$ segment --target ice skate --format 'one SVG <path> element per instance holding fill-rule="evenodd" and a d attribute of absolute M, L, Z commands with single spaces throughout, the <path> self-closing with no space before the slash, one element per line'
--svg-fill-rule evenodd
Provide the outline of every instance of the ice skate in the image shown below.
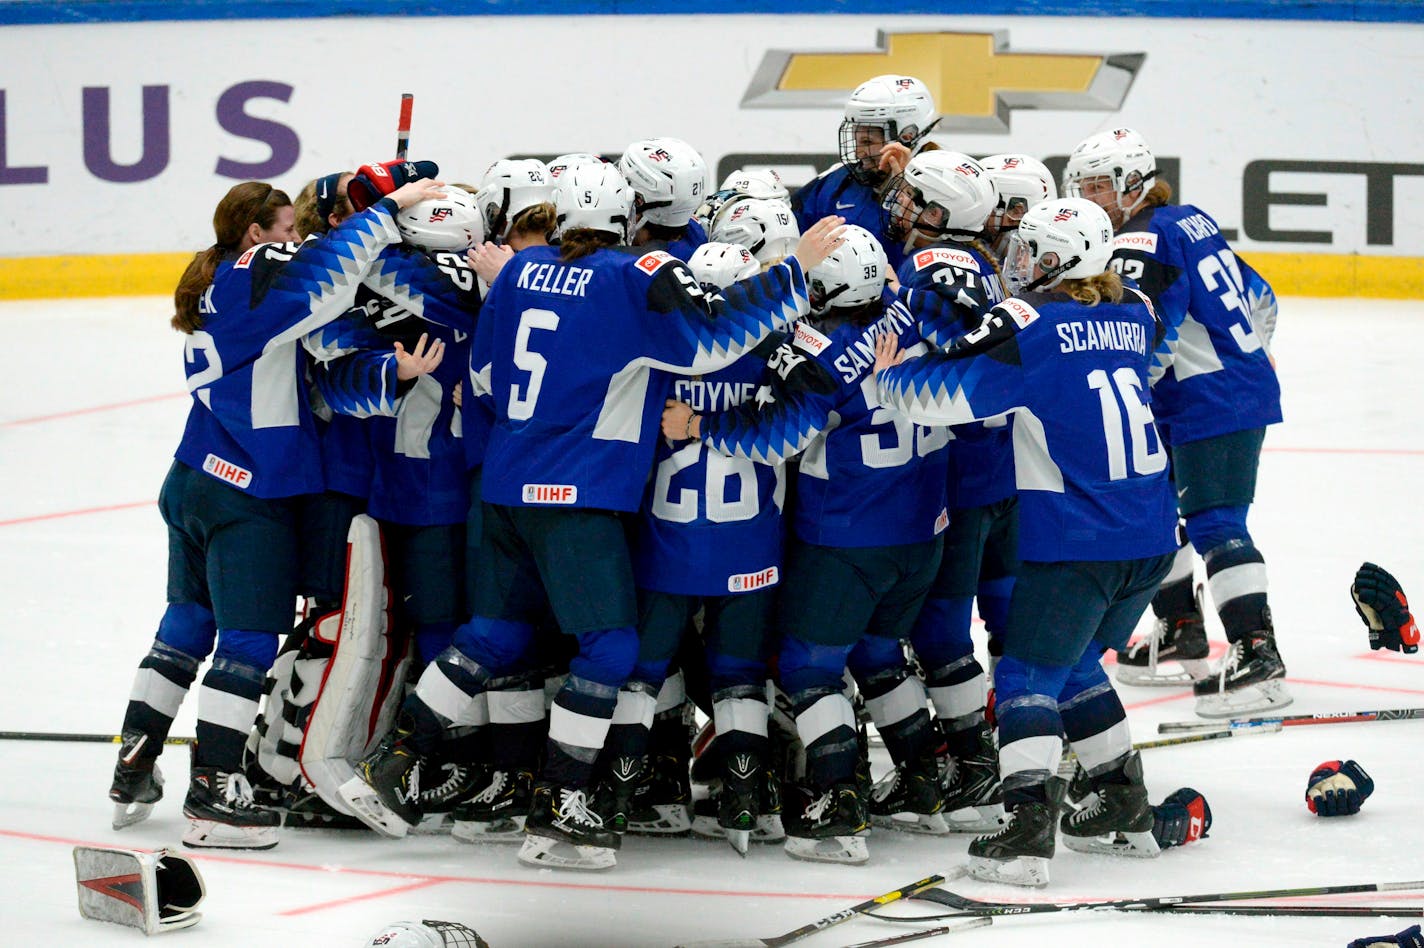
<path fill-rule="evenodd" d="M 212 848 L 263 850 L 276 847 L 281 816 L 277 812 L 255 806 L 250 784 L 244 774 L 222 772 L 212 767 L 193 767 L 189 790 L 182 809 L 190 824 L 182 839 L 184 845 L 193 848 Z"/>
<path fill-rule="evenodd" d="M 863 800 L 854 782 L 845 782 L 820 792 L 807 788 L 798 787 L 795 796 L 801 804 L 788 826 L 784 848 L 788 855 L 801 860 L 859 865 L 868 862 L 869 856 L 865 835 L 869 829 Z"/>
<path fill-rule="evenodd" d="M 938 785 L 939 778 L 937 760 L 931 755 L 925 755 L 897 767 L 874 785 L 868 807 L 872 822 L 877 826 L 908 832 L 935 835 L 942 835 L 950 832 L 942 811 L 943 804 Z"/>
<path fill-rule="evenodd" d="M 948 831 L 954 833 L 983 833 L 996 831 L 1005 825 L 1006 819 L 1004 808 L 997 753 L 992 733 L 986 725 L 978 734 L 978 747 L 974 753 L 962 759 L 947 755 L 941 759 L 940 783 L 942 796 L 942 810 Z"/>
<path fill-rule="evenodd" d="M 453 810 L 452 835 L 457 839 L 470 843 L 491 842 L 523 842 L 527 816 L 532 802 L 532 775 L 527 771 L 514 772 L 495 770 L 488 773 L 488 784 Z"/>
<path fill-rule="evenodd" d="M 1074 851 L 1122 856 L 1153 857 L 1161 852 L 1153 834 L 1154 816 L 1143 779 L 1141 760 L 1138 752 L 1131 752 L 1121 773 L 1128 783 L 1093 781 L 1092 790 L 1083 800 L 1082 808 L 1063 817 L 1061 823 L 1065 845 Z"/>
<path fill-rule="evenodd" d="M 163 777 L 155 761 L 151 759 L 126 764 L 122 757 L 116 765 L 109 795 L 115 806 L 112 824 L 113 829 L 118 830 L 145 820 L 151 815 L 153 807 L 163 796 Z"/>
<path fill-rule="evenodd" d="M 1021 804 L 1009 812 L 1005 826 L 992 835 L 978 837 L 969 844 L 968 852 L 970 857 L 969 872 L 974 878 L 1023 886 L 1043 887 L 1049 883 L 1049 863 L 1055 852 L 1056 808 L 1048 802 L 1030 802 Z"/>
<path fill-rule="evenodd" d="M 641 778 L 634 789 L 627 815 L 626 832 L 642 835 L 677 836 L 685 835 L 691 830 L 690 797 L 690 773 L 686 763 L 672 756 L 657 756 L 644 763 Z"/>
<path fill-rule="evenodd" d="M 1158 618 L 1151 632 L 1117 653 L 1117 680 L 1123 684 L 1141 686 L 1162 686 L 1185 685 L 1207 678 L 1211 671 L 1207 659 L 1209 652 L 1201 605 L 1202 587 L 1198 585 L 1196 591 L 1196 609 L 1185 615 Z M 1161 665 L 1168 662 L 1177 663 L 1177 670 Z"/>
<path fill-rule="evenodd" d="M 1216 674 L 1194 685 L 1197 715 L 1206 718 L 1230 718 L 1283 708 L 1293 702 L 1284 681 L 1286 669 L 1277 649 L 1267 610 L 1265 629 L 1251 634 L 1231 646 Z"/>
<path fill-rule="evenodd" d="M 416 754 L 403 742 L 410 732 L 398 730 L 391 733 L 377 748 L 355 765 L 356 775 L 338 788 L 338 793 L 359 819 L 375 831 L 390 838 L 403 838 L 421 818 L 418 802 L 420 797 L 420 761 Z"/>
<path fill-rule="evenodd" d="M 621 836 L 605 827 L 603 819 L 589 807 L 587 792 L 580 788 L 557 787 L 549 784 L 542 784 L 534 789 L 532 806 L 525 825 L 526 837 L 518 855 L 519 862 L 535 867 L 580 870 L 599 870 L 611 868 L 616 864 L 616 852 L 621 844 Z"/>

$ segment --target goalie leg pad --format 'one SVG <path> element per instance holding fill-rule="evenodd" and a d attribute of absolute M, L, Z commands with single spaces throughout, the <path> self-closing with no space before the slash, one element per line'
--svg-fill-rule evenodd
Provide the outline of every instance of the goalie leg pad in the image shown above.
<path fill-rule="evenodd" d="M 205 896 L 205 886 L 194 864 L 185 856 L 163 849 L 151 853 L 80 846 L 73 849 L 80 914 L 85 918 L 134 927 L 149 935 L 190 927 L 202 917 L 196 910 Z"/>

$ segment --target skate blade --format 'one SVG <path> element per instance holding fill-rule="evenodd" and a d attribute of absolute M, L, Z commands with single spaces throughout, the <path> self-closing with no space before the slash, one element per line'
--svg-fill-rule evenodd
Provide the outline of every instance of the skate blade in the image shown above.
<path fill-rule="evenodd" d="M 779 814 L 771 814 L 758 816 L 756 828 L 752 832 L 751 838 L 753 842 L 764 843 L 781 842 L 787 837 Z"/>
<path fill-rule="evenodd" d="M 278 842 L 278 828 L 274 826 L 266 827 L 239 827 L 207 820 L 189 818 L 189 825 L 181 840 L 185 847 L 203 849 L 266 850 L 274 848 Z"/>
<path fill-rule="evenodd" d="M 112 829 L 119 830 L 138 823 L 148 819 L 152 812 L 154 804 L 134 802 L 126 804 L 116 802 L 112 822 Z"/>
<path fill-rule="evenodd" d="M 582 846 L 544 836 L 526 835 L 518 856 L 519 862 L 532 867 L 589 871 L 600 871 L 612 868 L 616 865 L 616 851 L 610 848 L 591 846 Z"/>
<path fill-rule="evenodd" d="M 1274 679 L 1231 691 L 1197 697 L 1195 712 L 1198 716 L 1210 719 L 1231 718 L 1257 712 L 1283 708 L 1293 703 L 1293 698 L 1288 691 L 1283 680 Z"/>
<path fill-rule="evenodd" d="M 629 819 L 626 832 L 637 835 L 670 836 L 681 836 L 691 831 L 693 823 L 686 804 L 657 804 L 652 807 L 655 814 L 653 819 L 636 821 Z"/>
<path fill-rule="evenodd" d="M 1008 821 L 1002 804 L 986 804 L 967 807 L 945 814 L 947 831 L 951 833 L 972 833 L 977 834 L 994 833 L 1003 828 Z"/>
<path fill-rule="evenodd" d="M 857 836 L 839 836 L 816 839 L 787 836 L 783 847 L 788 856 L 805 861 L 857 865 L 863 864 L 869 860 L 868 847 L 864 838 Z"/>
<path fill-rule="evenodd" d="M 973 856 L 970 860 L 968 872 L 971 877 L 985 881 L 1000 882 L 1014 885 L 1045 888 L 1049 883 L 1049 858 L 1022 856 L 1001 860 L 978 856 Z"/>
<path fill-rule="evenodd" d="M 451 834 L 455 839 L 472 844 L 487 843 L 521 843 L 525 838 L 524 828 L 526 816 L 520 815 L 489 821 L 456 821 L 452 827 Z"/>
<path fill-rule="evenodd" d="M 1153 858 L 1159 855 L 1161 851 L 1151 831 L 1137 832 L 1125 832 L 1119 831 L 1092 837 L 1078 837 L 1063 832 L 1062 839 L 1065 846 L 1071 850 L 1078 852 L 1127 857 L 1146 858 Z"/>
<path fill-rule="evenodd" d="M 725 837 L 730 846 L 741 856 L 745 858 L 748 852 L 751 834 L 751 830 L 724 829 Z"/>
<path fill-rule="evenodd" d="M 923 814 L 908 812 L 872 815 L 871 820 L 874 826 L 897 831 L 925 835 L 947 835 L 950 830 L 943 813 Z"/>
<path fill-rule="evenodd" d="M 413 836 L 433 836 L 450 834 L 452 830 L 453 818 L 449 813 L 433 813 L 423 815 L 420 822 L 410 827 L 409 834 Z"/>
<path fill-rule="evenodd" d="M 339 787 L 338 792 L 345 804 L 352 810 L 353 814 L 371 829 L 383 836 L 394 839 L 405 838 L 411 826 L 382 803 L 374 790 L 358 776 L 350 779 Z"/>
<path fill-rule="evenodd" d="M 1209 663 L 1204 660 L 1184 659 L 1171 661 L 1180 665 L 1180 671 L 1165 670 L 1160 664 L 1157 668 L 1128 666 L 1121 664 L 1117 665 L 1116 680 L 1122 684 L 1141 687 L 1184 686 L 1209 677 L 1210 671 Z"/>

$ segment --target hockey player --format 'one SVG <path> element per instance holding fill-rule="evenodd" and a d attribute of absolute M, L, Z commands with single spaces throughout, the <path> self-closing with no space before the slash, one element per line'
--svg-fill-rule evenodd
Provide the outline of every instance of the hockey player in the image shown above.
<path fill-rule="evenodd" d="M 994 184 L 997 194 L 997 204 L 987 223 L 986 234 L 995 255 L 1002 257 L 1007 249 L 1008 240 L 1016 230 L 1019 222 L 1028 209 L 1042 202 L 1054 200 L 1058 197 L 1057 185 L 1044 163 L 1026 154 L 1011 153 L 987 156 L 979 163 Z"/>
<path fill-rule="evenodd" d="M 877 727 L 902 774 L 891 799 L 877 801 L 886 813 L 903 813 L 930 831 L 944 832 L 924 688 L 909 671 L 900 642 L 907 637 L 939 563 L 944 528 L 947 434 L 914 427 L 903 415 L 879 406 L 868 389 L 874 339 L 881 332 L 903 335 L 907 346 L 920 345 L 919 327 L 909 308 L 886 285 L 888 270 L 880 242 L 862 227 L 847 227 L 847 242 L 810 275 L 814 316 L 767 359 L 766 392 L 753 402 L 706 414 L 673 402 L 662 419 L 665 435 L 697 437 L 727 455 L 773 464 L 800 453 L 793 512 L 794 538 L 789 541 L 778 620 L 783 636 L 778 659 L 779 682 L 795 709 L 796 726 L 806 750 L 806 780 L 785 803 L 786 852 L 797 859 L 850 863 L 866 862 L 867 797 L 858 775 L 859 750 L 855 712 L 843 689 L 846 668 L 854 674 Z"/>
<path fill-rule="evenodd" d="M 767 265 L 777 262 L 792 252 L 800 235 L 800 230 L 793 213 L 784 202 L 766 199 L 748 199 L 738 202 L 722 212 L 714 222 L 713 239 L 719 242 L 739 245 L 749 250 L 760 264 Z"/>
<path fill-rule="evenodd" d="M 708 194 L 708 173 L 705 161 L 699 152 L 686 142 L 673 138 L 656 138 L 637 141 L 628 146 L 618 163 L 618 168 L 635 194 L 635 214 L 632 230 L 631 244 L 636 247 L 661 248 L 684 263 L 696 248 L 707 241 L 707 234 L 692 216 Z"/>
<path fill-rule="evenodd" d="M 140 665 L 122 729 L 123 739 L 110 796 L 119 806 L 116 823 L 141 820 L 162 794 L 154 764 L 179 705 L 216 641 L 214 661 L 200 688 L 197 733 L 189 791 L 183 809 L 190 822 L 183 843 L 195 847 L 268 848 L 276 845 L 279 814 L 254 807 L 249 783 L 241 771 L 242 751 L 280 635 L 290 631 L 296 572 L 295 498 L 322 490 L 320 456 L 297 347 L 300 336 L 346 311 L 380 248 L 400 240 L 394 219 L 399 209 L 440 193 L 429 181 L 413 181 L 317 240 L 295 247 L 294 212 L 286 195 L 265 184 L 250 181 L 232 187 L 214 214 L 215 245 L 194 256 L 175 292 L 174 327 L 185 334 L 185 362 L 194 405 L 159 500 L 170 538 L 168 606 L 151 649 Z"/>
<path fill-rule="evenodd" d="M 860 84 L 847 100 L 839 130 L 839 162 L 796 191 L 791 204 L 803 229 L 826 214 L 838 214 L 882 239 L 887 220 L 882 205 L 882 190 L 890 177 L 903 171 L 909 159 L 928 144 L 928 135 L 938 121 L 932 96 L 922 80 L 902 75 L 879 75 Z M 899 244 L 885 240 L 885 251 L 893 273 L 898 270 L 904 254 Z"/>
<path fill-rule="evenodd" d="M 995 672 L 1006 827 L 970 842 L 971 873 L 982 879 L 1045 886 L 1056 840 L 1057 802 L 1050 788 L 1065 733 L 1091 779 L 1094 796 L 1086 808 L 1063 818 L 1062 829 L 1069 848 L 1143 855 L 1158 852 L 1140 759 L 1132 747 L 1124 709 L 1099 663 L 1104 650 L 1123 645 L 1173 559 L 1175 512 L 1165 453 L 1145 399 L 1150 363 L 1165 330 L 1145 296 L 1124 288 L 1116 273 L 1106 272 L 1112 251 L 1110 222 L 1100 208 L 1080 198 L 1041 203 L 1025 214 L 1005 263 L 1006 280 L 1017 295 L 992 308 L 990 319 L 950 348 L 898 364 L 894 337 L 882 337 L 875 362 L 879 401 L 922 424 L 957 424 L 1014 411 L 1022 564 L 1012 594 L 1003 656 Z"/>
<path fill-rule="evenodd" d="M 636 608 L 631 565 L 620 515 L 637 509 L 652 460 L 655 418 L 666 390 L 651 385 L 653 368 L 694 375 L 727 365 L 805 307 L 802 264 L 816 265 L 838 242 L 835 218 L 811 230 L 799 246 L 797 258 L 709 300 L 680 262 L 662 250 L 641 254 L 624 249 L 634 217 L 633 193 L 614 166 L 577 168 L 560 179 L 555 189 L 561 247 L 527 249 L 511 260 L 491 289 L 476 333 L 472 397 L 490 399 L 496 411 L 483 476 L 484 524 L 475 618 L 457 631 L 453 647 L 427 668 L 388 739 L 362 763 L 342 794 L 369 826 L 400 837 L 417 815 L 418 764 L 433 749 L 440 733 L 495 678 L 517 662 L 532 642 L 532 624 L 547 607 L 580 648 L 551 713 L 546 763 L 535 790 L 520 860 L 543 866 L 603 868 L 613 865 L 619 841 L 592 806 L 587 791 L 593 759 L 604 742 L 617 696 L 637 657 Z"/>
<path fill-rule="evenodd" d="M 1178 333 L 1170 363 L 1153 373 L 1152 406 L 1169 453 L 1186 538 L 1205 561 L 1207 581 L 1231 647 L 1216 673 L 1204 678 L 1207 638 L 1194 592 L 1191 549 L 1185 546 L 1152 606 L 1158 620 L 1150 638 L 1117 657 L 1126 681 L 1157 677 L 1156 662 L 1178 660 L 1195 681 L 1198 715 L 1225 718 L 1290 704 L 1268 604 L 1265 564 L 1246 527 L 1266 426 L 1282 421 L 1279 384 L 1269 353 L 1269 335 L 1253 316 L 1250 283 L 1260 281 L 1254 295 L 1269 294 L 1269 288 L 1240 262 L 1209 215 L 1192 205 L 1170 206 L 1171 186 L 1159 177 L 1153 153 L 1139 132 L 1123 128 L 1090 136 L 1075 148 L 1064 170 L 1064 193 L 1094 201 L 1108 213 L 1116 232 L 1113 268 L 1147 292 L 1162 319 Z"/>
<path fill-rule="evenodd" d="M 946 823 L 953 831 L 980 832 L 999 827 L 1003 813 L 994 740 L 986 716 L 986 679 L 970 634 L 975 598 L 990 638 L 990 656 L 1000 654 L 1017 559 L 1017 501 L 1010 420 L 1005 416 L 951 427 L 947 449 L 949 521 L 942 562 L 911 636 L 947 751 L 940 763 Z M 927 343 L 942 347 L 980 326 L 992 307 L 1006 297 L 996 260 L 984 242 L 985 231 L 999 204 L 993 179 L 977 161 L 960 153 L 939 150 L 919 153 L 887 188 L 888 233 L 902 242 L 907 255 L 899 274 L 901 285 L 924 293 L 916 299 L 949 300 L 948 321 L 921 320 Z"/>
<path fill-rule="evenodd" d="M 739 169 L 730 173 L 723 181 L 719 189 L 711 194 L 694 213 L 694 218 L 710 236 L 718 220 L 740 203 L 749 199 L 774 201 L 790 208 L 790 195 L 777 171 L 769 169 Z"/>

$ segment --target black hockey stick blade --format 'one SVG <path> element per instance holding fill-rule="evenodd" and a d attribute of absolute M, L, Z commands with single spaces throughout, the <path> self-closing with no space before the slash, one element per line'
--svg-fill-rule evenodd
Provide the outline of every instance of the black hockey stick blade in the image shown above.
<path fill-rule="evenodd" d="M 946 878 L 941 875 L 932 875 L 916 882 L 860 903 L 781 935 L 762 939 L 755 938 L 690 942 L 677 948 L 776 948 L 802 939 L 886 904 L 918 895 L 943 883 Z"/>
<path fill-rule="evenodd" d="M 946 935 L 950 935 L 988 926 L 994 921 L 988 917 L 980 917 L 970 918 L 962 924 L 936 927 L 849 945 L 844 948 L 882 948 L 908 942 Z"/>
<path fill-rule="evenodd" d="M 29 741 L 99 743 L 122 744 L 122 738 L 118 735 L 94 733 L 71 733 L 15 731 L 0 731 L 0 740 Z M 164 745 L 182 745 L 194 743 L 196 739 L 192 737 L 170 737 L 164 740 Z"/>

